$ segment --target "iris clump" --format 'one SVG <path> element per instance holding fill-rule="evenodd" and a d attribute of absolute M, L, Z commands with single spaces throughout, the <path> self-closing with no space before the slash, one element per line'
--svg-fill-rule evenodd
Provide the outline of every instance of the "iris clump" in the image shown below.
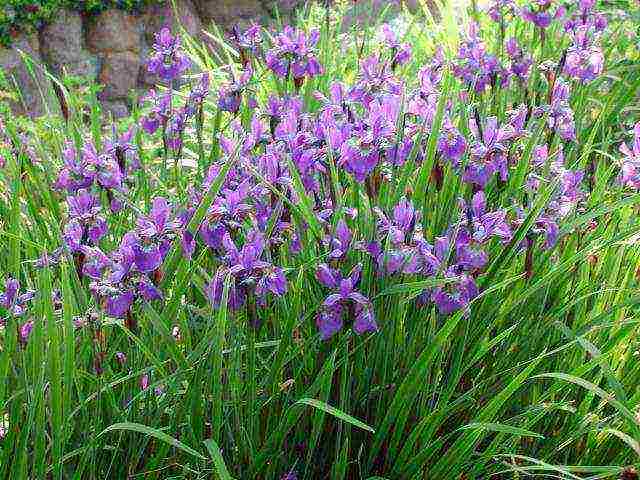
<path fill-rule="evenodd" d="M 392 21 L 349 28 L 345 19 L 360 12 L 363 2 L 309 6 L 293 26 L 235 28 L 206 46 L 165 29 L 158 33 L 147 67 L 162 82 L 139 99 L 130 117 L 115 123 L 101 118 L 95 98 L 62 83 L 70 110 L 65 119 L 52 116 L 30 123 L 7 115 L 0 125 L 0 279 L 0 478 L 251 478 L 255 479 L 502 478 L 554 475 L 564 478 L 633 478 L 638 443 L 636 343 L 638 330 L 640 123 L 635 105 L 640 76 L 634 45 L 637 21 L 592 0 L 562 2 L 494 0 L 482 11 L 441 7 L 436 24 L 428 12 L 404 12 Z"/>

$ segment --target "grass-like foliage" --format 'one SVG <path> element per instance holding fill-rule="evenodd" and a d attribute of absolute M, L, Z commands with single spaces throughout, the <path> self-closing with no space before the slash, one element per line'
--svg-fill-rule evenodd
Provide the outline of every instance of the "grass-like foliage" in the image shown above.
<path fill-rule="evenodd" d="M 0 478 L 440 479 L 505 478 L 635 478 L 640 452 L 638 313 L 640 126 L 635 128 L 640 74 L 633 16 L 590 1 L 517 3 L 499 0 L 486 13 L 442 4 L 436 21 L 428 11 L 402 14 L 387 25 L 371 20 L 352 28 L 342 19 L 347 9 L 368 9 L 366 2 L 339 2 L 328 11 L 316 4 L 301 12 L 298 25 L 277 30 L 251 29 L 222 36 L 212 31 L 209 46 L 164 30 L 148 65 L 166 84 L 145 96 L 128 119 L 105 123 L 92 89 L 85 95 L 51 78 L 59 112 L 32 122 L 5 115 L 0 130 L 0 281 Z"/>

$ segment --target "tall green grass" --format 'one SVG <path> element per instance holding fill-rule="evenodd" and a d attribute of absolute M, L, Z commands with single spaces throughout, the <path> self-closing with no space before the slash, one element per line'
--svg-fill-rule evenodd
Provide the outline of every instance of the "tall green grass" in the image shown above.
<path fill-rule="evenodd" d="M 517 246 L 532 225 L 525 221 L 512 243 L 491 245 L 492 263 L 480 280 L 483 289 L 469 309 L 444 318 L 433 308 L 416 308 L 415 296 L 432 285 L 419 279 L 375 278 L 368 258 L 352 251 L 352 260 L 366 262 L 362 289 L 373 301 L 381 331 L 358 338 L 347 329 L 326 343 L 319 339 L 314 319 L 324 296 L 313 274 L 322 256 L 314 239 L 320 232 L 302 185 L 294 179 L 300 203 L 290 206 L 297 222 L 309 225 L 300 257 L 282 256 L 289 283 L 289 293 L 258 312 L 262 326 L 253 328 L 246 312 L 209 307 L 204 290 L 216 267 L 206 253 L 186 261 L 175 246 L 163 267 L 165 301 L 137 308 L 139 329 L 134 332 L 100 312 L 70 263 L 38 271 L 32 262 L 42 254 L 59 246 L 64 213 L 61 195 L 51 190 L 65 138 L 78 144 L 88 135 L 101 145 L 111 134 L 112 125 L 101 125 L 95 101 L 61 85 L 72 111 L 68 122 L 57 115 L 28 122 L 5 115 L 3 155 L 8 163 L 0 172 L 0 272 L 39 292 L 30 314 L 36 323 L 26 347 L 20 343 L 12 320 L 0 327 L 0 418 L 8 427 L 0 443 L 0 478 L 86 479 L 91 478 L 277 479 L 294 469 L 299 478 L 351 479 L 551 478 L 618 478 L 627 467 L 640 465 L 640 366 L 638 352 L 639 197 L 616 184 L 618 147 L 637 113 L 640 66 L 627 30 L 638 25 L 618 21 L 608 42 L 607 74 L 573 93 L 580 142 L 566 147 L 568 165 L 593 166 L 588 202 L 560 226 L 565 234 L 556 248 L 534 256 L 530 276 L 525 273 L 525 255 Z M 136 211 L 147 211 L 154 194 L 185 201 L 185 185 L 220 155 L 216 134 L 229 128 L 229 118 L 217 111 L 214 95 L 205 104 L 201 138 L 188 138 L 182 155 L 201 168 L 181 168 L 176 183 L 172 161 L 163 163 L 160 146 L 141 134 L 136 137 L 145 171 L 131 192 L 132 205 L 113 217 L 105 248 L 110 250 L 135 221 Z M 324 9 L 311 6 L 300 14 L 301 27 L 320 26 L 323 75 L 304 84 L 301 94 L 308 110 L 318 109 L 314 90 L 326 91 L 332 79 L 353 80 L 361 59 L 377 52 L 376 25 L 370 23 L 342 31 L 343 4 L 326 19 Z M 424 162 L 409 161 L 398 174 L 398 184 L 384 184 L 379 206 L 389 208 L 409 189 L 430 237 L 442 231 L 458 213 L 458 198 L 470 194 L 451 169 L 447 167 L 441 191 L 429 180 L 439 130 L 424 131 Z M 397 73 L 410 83 L 438 45 L 454 56 L 467 14 L 445 3 L 436 22 L 427 10 L 401 15 L 414 58 Z M 465 103 L 460 100 L 461 85 L 447 71 L 442 106 L 449 99 L 458 105 L 460 130 L 467 133 L 474 106 L 503 117 L 507 107 L 522 101 L 522 92 L 508 88 Z M 372 234 L 375 222 L 361 186 L 335 169 L 338 201 L 359 208 L 355 225 L 365 239 Z M 543 137 L 542 128 L 533 135 L 506 187 L 491 191 L 492 202 L 510 210 L 513 197 L 521 194 L 533 147 Z M 194 62 L 220 82 L 226 72 L 213 53 L 188 37 L 185 41 Z M 272 92 L 292 89 L 262 70 L 252 86 L 260 103 Z M 509 27 L 544 59 L 557 54 L 550 45 L 539 45 L 530 26 L 519 23 Z M 222 186 L 230 161 L 202 200 L 192 222 L 195 227 Z M 238 118 L 246 123 L 252 115 L 245 105 Z M 532 77 L 531 90 L 542 89 L 542 78 Z M 116 351 L 126 353 L 126 364 L 116 362 Z M 542 206 L 551 184 L 535 199 Z M 139 381 L 147 374 L 150 386 L 143 390 Z M 180 328 L 179 342 L 172 333 L 175 326 Z M 235 56 L 228 45 L 222 55 Z"/>

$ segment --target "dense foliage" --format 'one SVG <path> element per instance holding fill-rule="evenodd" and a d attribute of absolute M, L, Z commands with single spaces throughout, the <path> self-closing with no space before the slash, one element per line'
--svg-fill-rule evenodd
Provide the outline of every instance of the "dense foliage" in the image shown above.
<path fill-rule="evenodd" d="M 129 11 L 139 11 L 151 2 L 161 2 L 165 0 L 40 0 L 2 0 L 0 7 L 0 46 L 11 46 L 12 38 L 20 32 L 36 30 L 53 18 L 60 9 L 67 8 L 79 11 L 88 14 L 95 14 L 110 8 L 117 8 Z"/>
<path fill-rule="evenodd" d="M 484 11 L 462 12 L 445 3 L 435 24 L 426 10 L 419 15 L 405 13 L 389 24 L 364 25 L 345 32 L 342 16 L 351 2 L 340 2 L 330 11 L 315 5 L 303 13 L 297 24 L 272 33 L 256 25 L 215 40 L 224 47 L 212 50 L 163 29 L 157 36 L 147 67 L 168 86 L 147 93 L 129 119 L 104 125 L 96 98 L 56 85 L 60 114 L 29 123 L 6 116 L 0 129 L 1 346 L 0 361 L 0 478 L 132 478 L 381 479 L 523 478 L 538 475 L 560 478 L 636 478 L 640 459 L 640 368 L 637 363 L 640 254 L 640 126 L 637 108 L 640 80 L 635 17 L 624 11 L 604 9 L 593 0 L 567 2 L 496 0 Z"/>

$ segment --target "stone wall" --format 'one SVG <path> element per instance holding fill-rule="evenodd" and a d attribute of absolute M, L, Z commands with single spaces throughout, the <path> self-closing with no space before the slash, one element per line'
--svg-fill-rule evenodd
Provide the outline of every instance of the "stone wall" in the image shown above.
<path fill-rule="evenodd" d="M 103 86 L 100 99 L 105 108 L 118 117 L 128 114 L 129 93 L 148 89 L 156 80 L 147 73 L 144 67 L 145 59 L 151 49 L 155 33 L 166 24 L 176 29 L 179 22 L 192 36 L 201 36 L 202 28 L 214 22 L 224 29 L 236 23 L 263 22 L 267 20 L 274 2 L 285 15 L 295 6 L 292 0 L 197 0 L 175 0 L 179 17 L 177 19 L 169 1 L 164 5 L 155 4 L 142 14 L 134 14 L 115 9 L 108 10 L 88 18 L 73 10 L 61 10 L 52 21 L 37 33 L 18 37 L 10 49 L 0 48 L 0 67 L 8 78 L 20 87 L 22 99 L 18 102 L 13 102 L 12 107 L 16 113 L 36 116 L 45 112 L 46 108 L 38 84 L 46 90 L 48 80 L 42 71 L 30 69 L 23 61 L 22 52 L 57 75 L 66 73 L 99 81 Z"/>
<path fill-rule="evenodd" d="M 99 81 L 104 86 L 99 96 L 104 108 L 118 117 L 126 115 L 129 109 L 130 94 L 147 90 L 157 82 L 147 71 L 144 65 L 154 39 L 154 34 L 164 26 L 170 26 L 175 32 L 180 24 L 191 36 L 204 38 L 202 30 L 214 22 L 224 30 L 237 23 L 246 24 L 251 22 L 268 23 L 277 10 L 285 21 L 304 0 L 175 0 L 178 19 L 169 1 L 166 5 L 156 4 L 141 14 L 133 14 L 115 9 L 107 10 L 96 16 L 86 17 L 72 10 L 61 10 L 52 22 L 42 28 L 37 34 L 25 35 L 16 39 L 11 49 L 0 49 L 0 67 L 9 78 L 19 85 L 22 95 L 21 101 L 12 103 L 12 107 L 16 113 L 37 116 L 47 111 L 39 85 L 46 89 L 48 80 L 42 71 L 37 68 L 30 73 L 21 56 L 21 52 L 43 65 L 56 75 L 69 74 Z M 400 0 L 372 0 L 381 7 Z"/>

